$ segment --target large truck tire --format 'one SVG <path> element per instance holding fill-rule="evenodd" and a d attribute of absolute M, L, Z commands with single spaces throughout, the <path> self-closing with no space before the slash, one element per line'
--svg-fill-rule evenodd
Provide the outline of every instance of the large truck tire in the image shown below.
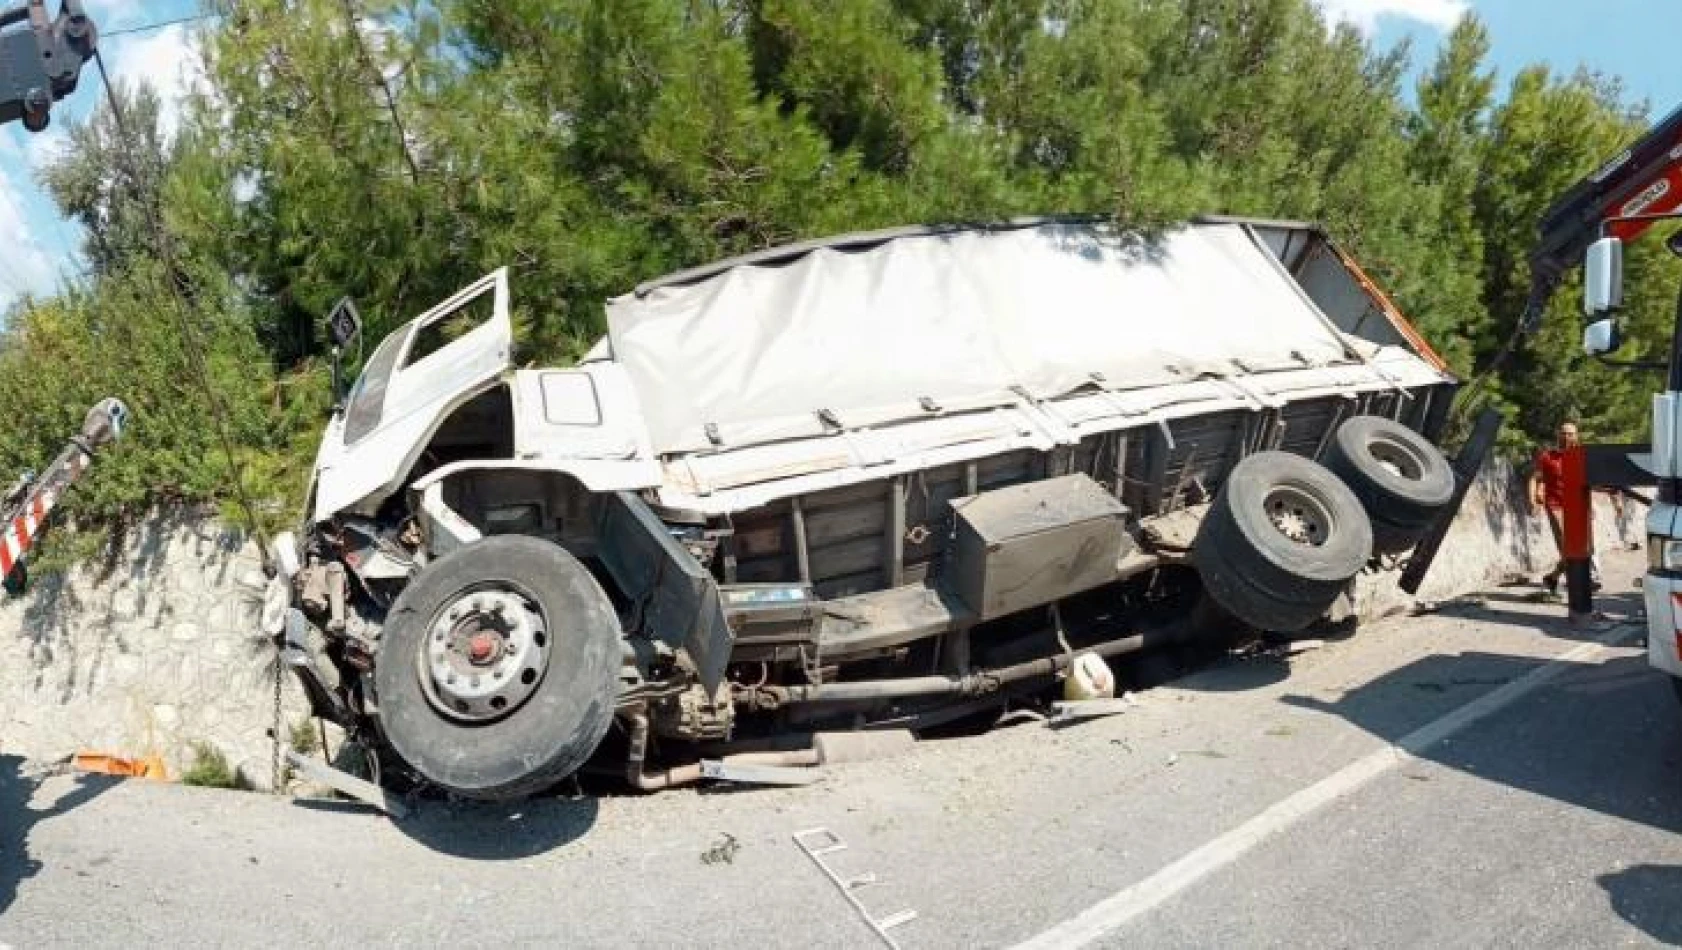
<path fill-rule="evenodd" d="M 1283 452 L 1260 452 L 1239 461 L 1217 494 L 1195 538 L 1191 557 L 1209 594 L 1221 607 L 1247 623 L 1263 629 L 1291 632 L 1304 628 L 1323 615 L 1370 557 L 1373 530 L 1359 500 L 1334 474 L 1311 460 Z"/>
<path fill-rule="evenodd" d="M 1457 482 L 1451 464 L 1431 442 L 1404 425 L 1379 416 L 1356 416 L 1343 423 L 1334 434 L 1325 456 L 1325 466 L 1346 483 L 1365 508 L 1373 525 L 1375 554 L 1395 553 L 1413 546 L 1453 498 Z"/>
<path fill-rule="evenodd" d="M 609 599 L 586 568 L 560 546 L 523 536 L 492 536 L 452 552 L 425 567 L 401 593 L 387 617 L 374 673 L 381 732 L 395 753 L 424 780 L 463 797 L 491 800 L 515 799 L 541 791 L 577 770 L 598 747 L 612 722 L 622 658 L 619 624 Z"/>

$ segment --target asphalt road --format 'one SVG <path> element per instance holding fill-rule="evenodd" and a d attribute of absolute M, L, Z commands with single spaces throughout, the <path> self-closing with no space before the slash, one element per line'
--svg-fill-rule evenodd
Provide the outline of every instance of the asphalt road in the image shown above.
<path fill-rule="evenodd" d="M 903 946 L 1607 946 L 1682 943 L 1682 708 L 1664 678 L 1646 668 L 1636 625 L 1567 628 L 1559 605 L 1535 605 L 1517 588 L 1425 617 L 1394 618 L 1308 652 L 1235 657 L 1142 695 L 1126 714 L 1056 730 L 1031 720 L 978 737 L 925 744 L 895 759 L 831 767 L 821 783 L 801 789 L 719 790 L 531 802 L 518 807 L 432 806 L 398 824 L 355 807 L 128 782 L 29 778 L 0 751 L 0 943 L 18 946 L 432 945 L 466 941 L 618 946 L 881 946 L 837 888 L 792 841 L 793 832 L 825 826 L 848 846 L 829 857 L 843 877 L 874 873 L 877 882 L 855 892 L 876 917 L 910 908 L 918 916 L 892 932 Z M 1610 562 L 1607 576 L 1627 580 L 1640 568 L 1627 558 Z M 1611 613 L 1635 608 L 1627 593 L 1601 602 Z"/>

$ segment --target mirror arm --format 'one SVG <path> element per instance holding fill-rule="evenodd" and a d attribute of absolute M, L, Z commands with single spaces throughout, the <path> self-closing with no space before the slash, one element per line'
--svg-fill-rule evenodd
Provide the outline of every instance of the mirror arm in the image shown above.
<path fill-rule="evenodd" d="M 1661 372 L 1669 370 L 1670 363 L 1665 361 L 1635 360 L 1615 360 L 1609 359 L 1604 356 L 1597 356 L 1593 358 L 1605 366 L 1621 369 Z"/>
<path fill-rule="evenodd" d="M 1673 392 L 1682 389 L 1682 286 L 1679 287 L 1675 313 L 1673 320 L 1670 361 L 1668 365 L 1667 390 Z"/>
<path fill-rule="evenodd" d="M 336 417 L 343 411 L 344 396 L 342 376 L 342 354 L 340 346 L 336 345 L 332 347 L 331 371 L 332 375 L 331 383 L 333 396 L 332 415 Z"/>

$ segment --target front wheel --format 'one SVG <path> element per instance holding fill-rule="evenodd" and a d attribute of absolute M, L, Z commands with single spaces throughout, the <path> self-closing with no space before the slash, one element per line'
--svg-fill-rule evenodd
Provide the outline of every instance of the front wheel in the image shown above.
<path fill-rule="evenodd" d="M 390 746 L 421 778 L 464 797 L 495 800 L 517 798 L 540 791 L 577 770 L 596 749 L 611 724 L 622 658 L 617 618 L 608 598 L 586 568 L 560 546 L 523 536 L 493 536 L 455 551 L 427 566 L 403 591 L 388 614 L 375 671 L 380 729 Z"/>

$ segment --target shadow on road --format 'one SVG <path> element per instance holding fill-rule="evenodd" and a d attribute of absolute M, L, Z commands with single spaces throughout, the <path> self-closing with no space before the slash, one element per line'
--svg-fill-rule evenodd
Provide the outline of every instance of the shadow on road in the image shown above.
<path fill-rule="evenodd" d="M 4 914 L 14 901 L 20 884 L 40 871 L 44 864 L 28 852 L 28 835 L 34 824 L 62 814 L 84 803 L 121 781 L 116 776 L 78 775 L 75 786 L 46 808 L 34 809 L 30 805 L 40 784 L 39 780 L 25 776 L 22 772 L 23 759 L 15 756 L 0 755 L 0 914 Z"/>
<path fill-rule="evenodd" d="M 1682 715 L 1664 675 L 1649 668 L 1645 656 L 1623 656 L 1571 670 L 1465 732 L 1417 751 L 1417 757 L 1479 778 L 1628 821 L 1682 833 Z M 1423 658 L 1349 692 L 1334 703 L 1306 696 L 1283 696 L 1283 703 L 1336 715 L 1392 743 L 1427 723 L 1543 666 L 1547 660 L 1471 651 Z M 1671 892 L 1682 908 L 1682 888 Z"/>
<path fill-rule="evenodd" d="M 529 858 L 563 846 L 583 836 L 594 825 L 600 807 L 594 795 L 571 799 L 547 798 L 507 803 L 423 803 L 405 819 L 393 823 L 397 829 L 429 849 L 460 858 L 484 861 L 503 861 Z"/>
<path fill-rule="evenodd" d="M 1601 875 L 1596 880 L 1606 891 L 1613 909 L 1626 921 L 1657 941 L 1673 946 L 1682 945 L 1682 866 L 1639 864 L 1615 873 Z"/>
<path fill-rule="evenodd" d="M 1472 729 L 1418 751 L 1418 757 L 1493 782 L 1652 827 L 1682 833 L 1682 713 L 1666 677 L 1650 668 L 1644 655 L 1625 655 L 1571 669 Z M 1433 721 L 1548 664 L 1548 657 L 1471 650 L 1425 656 L 1343 693 L 1334 701 L 1286 692 L 1279 702 L 1336 716 L 1386 741 L 1396 742 Z M 1535 605 L 1522 595 L 1484 593 L 1448 605 L 1441 613 L 1479 625 L 1509 625 L 1539 631 L 1562 643 L 1595 641 L 1612 631 L 1607 622 L 1576 629 L 1567 622 L 1564 603 Z M 1245 691 L 1287 680 L 1293 656 L 1278 650 L 1227 661 L 1176 683 L 1177 688 L 1209 692 Z M 1643 643 L 1639 591 L 1597 595 L 1596 608 L 1611 618 L 1623 618 L 1625 643 Z M 1681 882 L 1670 893 L 1682 909 Z M 1407 636 L 1406 625 L 1388 632 L 1391 637 Z"/>

